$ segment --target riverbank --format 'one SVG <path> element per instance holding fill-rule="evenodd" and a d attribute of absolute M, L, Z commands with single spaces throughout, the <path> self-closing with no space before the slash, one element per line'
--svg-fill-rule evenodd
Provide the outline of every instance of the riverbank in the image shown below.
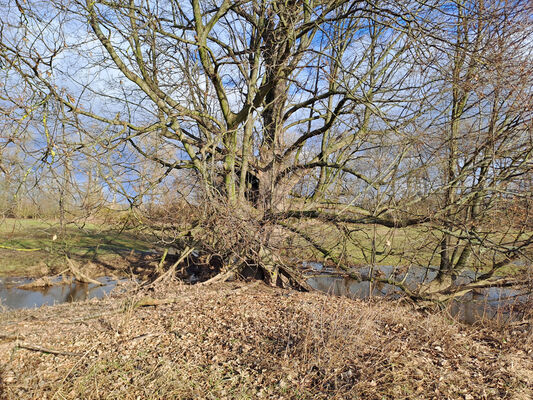
<path fill-rule="evenodd" d="M 48 398 L 118 399 L 223 398 L 315 399 L 320 398 L 401 399 L 530 399 L 533 395 L 533 339 L 531 318 L 506 326 L 487 323 L 483 326 L 468 326 L 455 322 L 444 314 L 428 315 L 415 311 L 408 305 L 384 300 L 371 302 L 330 296 L 319 293 L 302 293 L 272 288 L 257 283 L 229 283 L 206 287 L 171 284 L 142 290 L 132 283 L 122 286 L 123 293 L 109 298 L 31 310 L 8 311 L 0 314 L 0 349 L 1 399 Z"/>

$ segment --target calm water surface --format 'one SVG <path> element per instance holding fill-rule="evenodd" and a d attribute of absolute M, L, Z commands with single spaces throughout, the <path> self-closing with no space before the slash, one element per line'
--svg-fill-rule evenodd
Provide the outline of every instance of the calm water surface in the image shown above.
<path fill-rule="evenodd" d="M 532 294 L 509 288 L 502 288 L 492 287 L 471 292 L 453 301 L 450 306 L 450 313 L 466 323 L 474 323 L 483 319 L 499 318 L 503 320 L 517 320 L 521 318 L 521 314 L 513 311 L 513 306 L 527 302 Z M 320 263 L 308 263 L 303 266 L 309 267 L 321 274 L 309 277 L 307 283 L 316 290 L 339 296 L 345 296 L 364 299 L 372 296 L 385 297 L 396 299 L 402 297 L 402 291 L 393 285 L 385 284 L 373 284 L 367 280 L 359 281 L 348 277 L 344 277 L 327 270 Z M 372 272 L 404 282 L 407 287 L 414 289 L 421 283 L 427 283 L 435 279 L 437 272 L 434 268 L 412 267 L 406 272 L 398 272 L 393 266 L 375 266 Z M 475 271 L 465 271 L 458 278 L 458 283 L 466 283 L 475 278 Z M 359 270 L 363 278 L 370 276 L 370 267 L 364 267 Z"/>
<path fill-rule="evenodd" d="M 53 286 L 27 289 L 21 289 L 18 286 L 32 282 L 32 279 L 24 278 L 0 278 L 0 305 L 10 309 L 33 308 L 45 305 L 51 305 L 68 302 L 80 301 L 92 298 L 102 298 L 116 287 L 118 281 L 110 277 L 102 277 L 95 279 L 104 284 L 101 286 L 90 284 L 77 282 L 73 282 L 68 284 L 61 284 L 61 278 L 56 279 Z"/>
<path fill-rule="evenodd" d="M 358 269 L 364 280 L 360 281 L 338 275 L 317 263 L 304 263 L 304 267 L 311 269 L 315 273 L 307 279 L 310 286 L 317 290 L 339 296 L 347 296 L 357 298 L 368 298 L 372 296 L 395 298 L 400 298 L 402 294 L 401 290 L 394 286 L 387 284 L 372 284 L 363 278 L 373 273 L 378 273 L 382 276 L 391 277 L 397 280 L 403 280 L 406 285 L 412 289 L 416 288 L 420 283 L 427 283 L 434 279 L 437 272 L 433 268 L 412 267 L 406 272 L 399 272 L 392 266 L 383 266 L 375 267 L 372 271 L 368 266 Z M 32 308 L 68 302 L 81 301 L 92 298 L 102 298 L 115 288 L 119 281 L 111 277 L 101 277 L 97 279 L 103 286 L 76 282 L 61 285 L 61 278 L 57 278 L 53 286 L 40 288 L 22 289 L 18 286 L 33 282 L 30 278 L 0 278 L 0 306 L 10 309 Z M 492 287 L 472 292 L 452 302 L 450 309 L 451 314 L 468 323 L 473 323 L 484 318 L 519 319 L 522 315 L 512 312 L 513 305 L 527 302 L 531 294 L 508 288 L 496 288 Z M 466 271 L 459 277 L 459 281 L 467 282 L 475 278 L 475 271 Z"/>

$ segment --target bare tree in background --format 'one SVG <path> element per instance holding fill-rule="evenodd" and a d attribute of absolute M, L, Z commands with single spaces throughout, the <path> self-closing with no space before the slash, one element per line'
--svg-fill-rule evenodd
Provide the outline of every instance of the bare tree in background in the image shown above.
<path fill-rule="evenodd" d="M 431 290 L 456 289 L 455 279 L 472 261 L 483 269 L 473 287 L 494 283 L 489 280 L 503 267 L 522 256 L 531 257 L 532 234 L 528 227 L 531 192 L 519 190 L 519 183 L 532 175 L 532 101 L 531 82 L 533 69 L 531 39 L 530 3 L 508 2 L 460 1 L 457 5 L 448 34 L 449 44 L 441 48 L 441 56 L 428 60 L 441 77 L 443 96 L 436 97 L 447 107 L 434 107 L 439 111 L 429 130 L 424 152 L 439 163 L 433 173 L 439 178 L 438 200 L 433 219 L 436 235 L 441 237 L 438 252 L 440 261 L 437 277 Z M 513 219 L 503 211 L 513 203 L 522 205 L 523 221 Z M 428 157 L 424 162 L 427 173 L 431 174 L 431 161 Z"/>

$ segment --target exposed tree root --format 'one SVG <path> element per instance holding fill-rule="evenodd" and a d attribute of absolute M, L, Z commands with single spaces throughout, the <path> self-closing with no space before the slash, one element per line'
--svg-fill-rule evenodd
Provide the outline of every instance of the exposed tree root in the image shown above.
<path fill-rule="evenodd" d="M 306 283 L 305 278 L 301 277 L 299 272 L 293 268 L 280 262 L 275 262 L 269 251 L 264 250 L 260 252 L 262 260 L 263 261 L 255 266 L 262 271 L 265 278 L 265 282 L 271 286 L 275 286 L 295 289 L 301 291 L 313 291 L 312 287 Z M 232 266 L 219 273 L 206 281 L 196 284 L 202 286 L 225 282 L 239 276 L 247 265 L 243 263 L 236 266 Z"/>

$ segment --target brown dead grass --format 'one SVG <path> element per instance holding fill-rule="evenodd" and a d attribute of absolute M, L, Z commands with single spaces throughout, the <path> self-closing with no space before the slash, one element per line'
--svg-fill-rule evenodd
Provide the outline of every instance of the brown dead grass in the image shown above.
<path fill-rule="evenodd" d="M 503 327 L 473 327 L 460 324 L 442 315 L 423 315 L 400 303 L 387 301 L 369 302 L 333 297 L 318 293 L 301 293 L 271 288 L 261 284 L 228 283 L 207 287 L 186 286 L 174 284 L 154 289 L 139 290 L 131 285 L 123 295 L 108 299 L 0 314 L 0 398 L 82 399 L 256 399 L 525 399 L 533 398 L 533 337 L 530 320 Z M 153 298 L 173 299 L 173 303 L 154 307 L 135 308 L 133 304 L 147 295 Z M 65 352 L 70 355 L 53 355 L 21 348 L 22 344 Z"/>

